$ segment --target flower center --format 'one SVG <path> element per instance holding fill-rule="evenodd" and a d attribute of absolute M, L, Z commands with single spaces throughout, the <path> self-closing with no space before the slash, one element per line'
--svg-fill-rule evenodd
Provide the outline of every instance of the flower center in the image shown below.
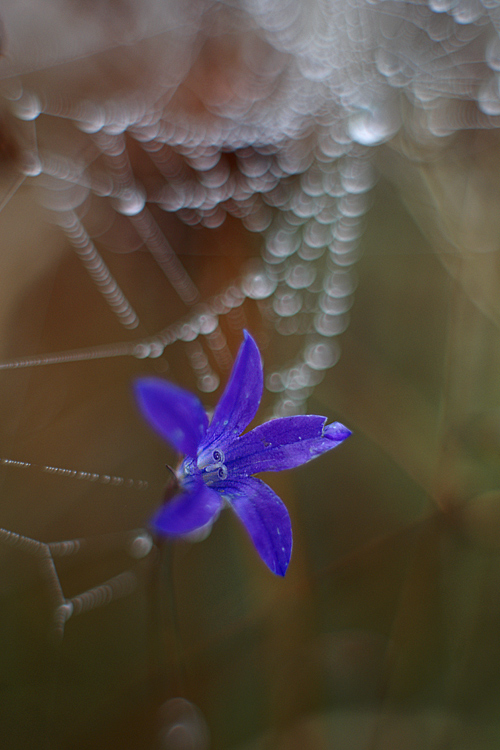
<path fill-rule="evenodd" d="M 215 449 L 207 455 L 198 460 L 198 468 L 202 473 L 202 478 L 207 485 L 210 485 L 227 478 L 228 474 L 228 470 L 225 464 L 225 456 L 221 449 Z"/>

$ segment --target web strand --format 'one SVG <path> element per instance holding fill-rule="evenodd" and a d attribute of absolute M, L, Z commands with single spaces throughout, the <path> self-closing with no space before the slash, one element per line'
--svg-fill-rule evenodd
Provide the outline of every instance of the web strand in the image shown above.
<path fill-rule="evenodd" d="M 26 179 L 26 175 L 19 175 L 0 202 L 0 213 L 7 206 L 10 201 L 15 195 Z"/>
<path fill-rule="evenodd" d="M 81 223 L 72 211 L 57 214 L 57 222 L 62 228 L 73 248 L 98 290 L 120 322 L 126 329 L 135 329 L 139 324 L 139 318 L 112 275 Z"/>
<path fill-rule="evenodd" d="M 195 304 L 199 297 L 199 292 L 183 267 L 168 241 L 157 225 L 148 209 L 144 209 L 135 215 L 130 215 L 130 221 L 159 266 L 182 301 L 189 305 Z"/>
<path fill-rule="evenodd" d="M 82 540 L 71 540 L 53 543 L 46 543 L 0 527 L 0 543 L 14 548 L 36 558 L 39 562 L 40 570 L 48 585 L 53 603 L 53 623 L 55 635 L 59 638 L 63 637 L 66 623 L 69 618 L 109 604 L 116 599 L 125 597 L 133 593 L 137 585 L 137 574 L 132 570 L 125 571 L 82 593 L 66 599 L 53 556 L 75 555 L 82 549 Z M 127 533 L 114 535 L 132 558 L 139 560 L 147 557 L 153 548 L 153 540 L 143 528 Z M 105 535 L 100 541 L 106 541 Z"/>
<path fill-rule="evenodd" d="M 117 476 L 51 466 L 4 458 L 0 458 L 0 467 L 27 469 L 34 469 L 53 476 L 69 478 L 116 487 L 125 487 L 138 490 L 146 490 L 149 486 L 148 481 L 140 479 L 134 479 Z"/>

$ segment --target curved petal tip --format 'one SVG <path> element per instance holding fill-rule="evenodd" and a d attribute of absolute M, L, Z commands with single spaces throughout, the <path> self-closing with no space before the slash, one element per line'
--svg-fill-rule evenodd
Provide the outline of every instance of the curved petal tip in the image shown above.
<path fill-rule="evenodd" d="M 263 561 L 274 574 L 283 577 L 286 572 L 290 561 L 292 549 L 292 533 L 290 517 L 286 508 L 282 501 L 270 487 L 260 480 L 251 477 L 220 483 L 219 490 L 228 500 L 232 508 L 246 529 L 259 555 Z"/>
<path fill-rule="evenodd" d="M 353 432 L 339 422 L 335 422 L 325 426 L 323 434 L 325 438 L 326 437 L 339 443 L 348 438 Z"/>

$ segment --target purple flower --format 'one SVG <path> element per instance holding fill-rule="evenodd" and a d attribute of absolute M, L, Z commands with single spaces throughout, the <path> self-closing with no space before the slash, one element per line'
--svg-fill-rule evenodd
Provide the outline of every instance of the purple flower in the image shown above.
<path fill-rule="evenodd" d="M 298 466 L 335 447 L 352 433 L 338 422 L 327 425 L 325 417 L 311 415 L 280 418 L 269 421 L 242 435 L 243 431 L 256 415 L 263 389 L 263 371 L 260 353 L 254 339 L 246 332 L 225 390 L 216 408 L 210 423 L 199 399 L 194 395 L 165 380 L 153 377 L 141 378 L 135 382 L 135 394 L 141 412 L 150 425 L 173 447 L 185 456 L 176 472 L 179 488 L 179 493 L 163 505 L 152 519 L 152 525 L 160 535 L 173 537 L 186 535 L 214 522 L 225 503 L 230 506 L 246 528 L 261 558 L 275 574 L 284 576 L 291 556 L 292 536 L 289 514 L 284 504 L 269 486 L 251 475 L 264 471 L 280 471 Z"/>

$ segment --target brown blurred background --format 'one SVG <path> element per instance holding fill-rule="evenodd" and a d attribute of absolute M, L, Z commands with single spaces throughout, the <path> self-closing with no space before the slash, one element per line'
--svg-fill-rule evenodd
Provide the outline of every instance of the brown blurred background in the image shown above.
<path fill-rule="evenodd" d="M 291 510 L 295 549 L 286 579 L 276 579 L 262 565 L 235 519 L 226 511 L 203 542 L 154 546 L 142 560 L 131 554 L 130 531 L 143 528 L 160 501 L 174 457 L 139 418 L 130 395 L 134 376 L 158 372 L 195 391 L 198 383 L 192 365 L 200 340 L 211 373 L 223 384 L 245 325 L 258 337 L 267 373 L 296 356 L 300 335 L 281 336 L 267 301 L 249 298 L 219 319 L 225 355 L 205 336 L 167 346 L 159 358 L 114 356 L 118 344 L 145 340 L 197 310 L 180 300 L 117 201 L 91 189 L 78 204 L 71 172 L 48 175 L 48 157 L 37 173 L 36 150 L 75 165 L 80 160 L 119 181 L 109 162 L 92 150 L 92 134 L 75 126 L 76 107 L 117 100 L 116 122 L 138 105 L 203 131 L 207 148 L 212 136 L 226 174 L 239 174 L 238 148 L 249 147 L 239 123 L 252 122 L 255 150 L 272 141 L 273 159 L 297 140 L 306 151 L 305 166 L 279 182 L 292 192 L 317 154 L 316 135 L 323 123 L 305 110 L 302 137 L 280 130 L 280 113 L 293 109 L 294 90 L 316 91 L 313 76 L 295 71 L 293 49 L 262 33 L 258 10 L 214 4 L 158 5 L 54 3 L 46 8 L 36 3 L 5 5 L 0 217 L 0 350 L 3 363 L 60 352 L 112 345 L 109 356 L 0 370 L 0 457 L 35 465 L 0 465 L 1 527 L 44 543 L 83 539 L 79 554 L 54 559 L 64 596 L 69 600 L 131 569 L 136 577 L 135 590 L 69 619 L 61 639 L 54 634 L 54 583 L 37 556 L 4 542 L 0 547 L 2 746 L 6 748 L 112 748 L 340 750 L 491 749 L 499 747 L 500 653 L 500 501 L 499 274 L 498 251 L 499 147 L 495 118 L 454 121 L 444 136 L 423 125 L 416 103 L 399 104 L 399 127 L 369 146 L 377 183 L 371 191 L 355 271 L 357 287 L 347 329 L 338 337 L 342 355 L 310 395 L 306 410 L 345 422 L 354 434 L 340 449 L 295 472 L 266 477 Z M 235 282 L 262 255 L 265 233 L 222 201 L 199 222 L 194 215 L 147 198 L 154 220 L 206 302 Z M 126 331 L 113 315 L 47 207 L 48 194 L 77 208 L 102 257 L 141 319 L 138 328 Z M 170 178 L 153 166 L 144 140 L 123 134 L 127 167 L 148 194 L 200 174 L 180 147 L 167 143 L 163 154 Z M 455 33 L 485 41 L 470 81 L 486 66 L 486 33 L 470 31 L 493 25 L 484 7 L 459 27 L 451 6 L 445 10 Z M 41 470 L 45 465 L 148 481 L 147 489 L 85 481 Z M 30 117 L 21 91 L 37 93 L 41 113 Z M 212 407 L 221 391 L 208 386 L 201 398 Z M 275 395 L 266 391 L 262 415 L 269 415 Z M 282 208 L 268 205 L 269 221 L 278 221 Z M 365 59 L 369 68 L 378 45 L 375 38 Z M 218 126 L 227 128 L 226 146 L 215 136 Z M 462 97 L 475 101 L 472 84 Z"/>

